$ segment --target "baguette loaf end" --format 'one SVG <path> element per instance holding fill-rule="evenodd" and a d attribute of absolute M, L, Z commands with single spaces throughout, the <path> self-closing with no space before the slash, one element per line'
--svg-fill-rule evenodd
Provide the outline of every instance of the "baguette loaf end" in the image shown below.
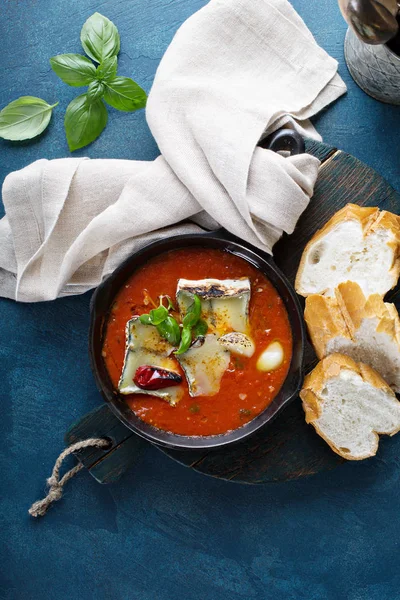
<path fill-rule="evenodd" d="M 300 396 L 302 400 L 307 422 L 312 424 L 318 433 L 336 453 L 348 460 L 360 460 L 376 455 L 379 443 L 379 434 L 395 435 L 400 429 L 400 403 L 391 389 L 379 374 L 370 367 L 362 363 L 357 363 L 349 357 L 339 354 L 332 354 L 321 361 L 305 379 Z"/>
<path fill-rule="evenodd" d="M 305 297 L 313 294 L 334 295 L 334 290 L 340 283 L 350 280 L 357 282 L 367 296 L 376 292 L 382 296 L 396 285 L 400 272 L 400 217 L 386 211 L 381 211 L 375 207 L 361 207 L 353 204 L 349 204 L 334 215 L 311 239 L 304 250 L 296 277 L 295 287 L 297 292 Z"/>

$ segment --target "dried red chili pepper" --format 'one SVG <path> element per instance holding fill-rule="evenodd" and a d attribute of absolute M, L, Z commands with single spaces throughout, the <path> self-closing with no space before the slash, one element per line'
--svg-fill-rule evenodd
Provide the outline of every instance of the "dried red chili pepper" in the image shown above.
<path fill-rule="evenodd" d="M 139 388 L 147 390 L 156 390 L 178 385 L 182 382 L 182 377 L 178 374 L 172 371 L 155 367 L 145 365 L 139 367 L 136 371 L 133 381 Z"/>

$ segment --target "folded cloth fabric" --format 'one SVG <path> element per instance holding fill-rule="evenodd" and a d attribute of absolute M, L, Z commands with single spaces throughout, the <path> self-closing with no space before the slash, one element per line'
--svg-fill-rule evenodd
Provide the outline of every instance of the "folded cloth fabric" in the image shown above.
<path fill-rule="evenodd" d="M 293 126 L 309 136 L 320 139 L 308 119 L 345 92 L 345 86 L 337 73 L 337 62 L 318 46 L 304 23 L 286 0 L 213 0 L 182 25 L 160 63 L 147 105 L 147 120 L 162 154 L 153 162 L 78 159 L 40 160 L 7 177 L 2 188 L 6 215 L 0 222 L 0 294 L 23 302 L 50 300 L 60 296 L 82 293 L 98 285 L 124 258 L 150 241 L 175 234 L 222 226 L 234 234 L 271 253 L 274 244 L 284 232 L 291 233 L 310 199 L 317 176 L 319 160 L 306 154 L 287 158 L 256 146 L 262 136 L 284 125 Z"/>

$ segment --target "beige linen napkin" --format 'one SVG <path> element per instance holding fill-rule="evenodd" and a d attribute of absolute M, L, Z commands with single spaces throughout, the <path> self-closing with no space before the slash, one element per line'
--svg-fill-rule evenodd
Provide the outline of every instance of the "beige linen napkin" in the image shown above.
<path fill-rule="evenodd" d="M 6 215 L 0 222 L 0 295 L 26 302 L 54 299 L 59 296 L 82 293 L 96 286 L 130 254 L 150 241 L 175 234 L 222 226 L 234 234 L 269 252 L 283 232 L 291 233 L 312 195 L 319 164 L 317 159 L 306 154 L 287 158 L 255 146 L 262 136 L 284 125 L 295 127 L 304 134 L 320 139 L 307 119 L 344 93 L 346 88 L 337 73 L 337 62 L 318 46 L 304 23 L 286 0 L 213 0 L 184 23 L 177 33 L 159 66 L 147 106 L 147 119 L 162 154 L 154 162 L 76 159 L 40 160 L 7 177 L 2 188 Z"/>

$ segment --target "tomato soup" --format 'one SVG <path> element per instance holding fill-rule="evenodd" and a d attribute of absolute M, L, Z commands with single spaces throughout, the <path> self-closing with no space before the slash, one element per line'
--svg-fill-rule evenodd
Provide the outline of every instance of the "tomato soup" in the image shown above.
<path fill-rule="evenodd" d="M 109 315 L 104 337 L 102 354 L 113 385 L 117 390 L 124 363 L 126 338 L 125 333 L 126 323 L 135 315 L 143 315 L 155 306 L 159 297 L 167 294 L 175 302 L 178 279 L 199 280 L 212 278 L 222 280 L 246 278 L 250 279 L 251 291 L 249 310 L 249 321 L 251 336 L 255 346 L 255 353 L 250 357 L 231 354 L 229 364 L 222 377 L 218 394 L 213 395 L 192 397 L 183 374 L 183 394 L 177 406 L 172 406 L 163 399 L 148 395 L 136 394 L 125 395 L 124 399 L 132 411 L 141 419 L 159 429 L 182 435 L 195 436 L 206 436 L 224 433 L 239 428 L 254 418 L 270 404 L 279 391 L 289 370 L 292 354 L 292 338 L 289 320 L 284 303 L 274 287 L 262 273 L 246 261 L 226 251 L 196 247 L 190 247 L 164 253 L 150 260 L 134 272 L 117 294 Z M 275 341 L 279 342 L 283 351 L 283 358 L 279 366 L 271 371 L 259 369 L 260 354 Z"/>

